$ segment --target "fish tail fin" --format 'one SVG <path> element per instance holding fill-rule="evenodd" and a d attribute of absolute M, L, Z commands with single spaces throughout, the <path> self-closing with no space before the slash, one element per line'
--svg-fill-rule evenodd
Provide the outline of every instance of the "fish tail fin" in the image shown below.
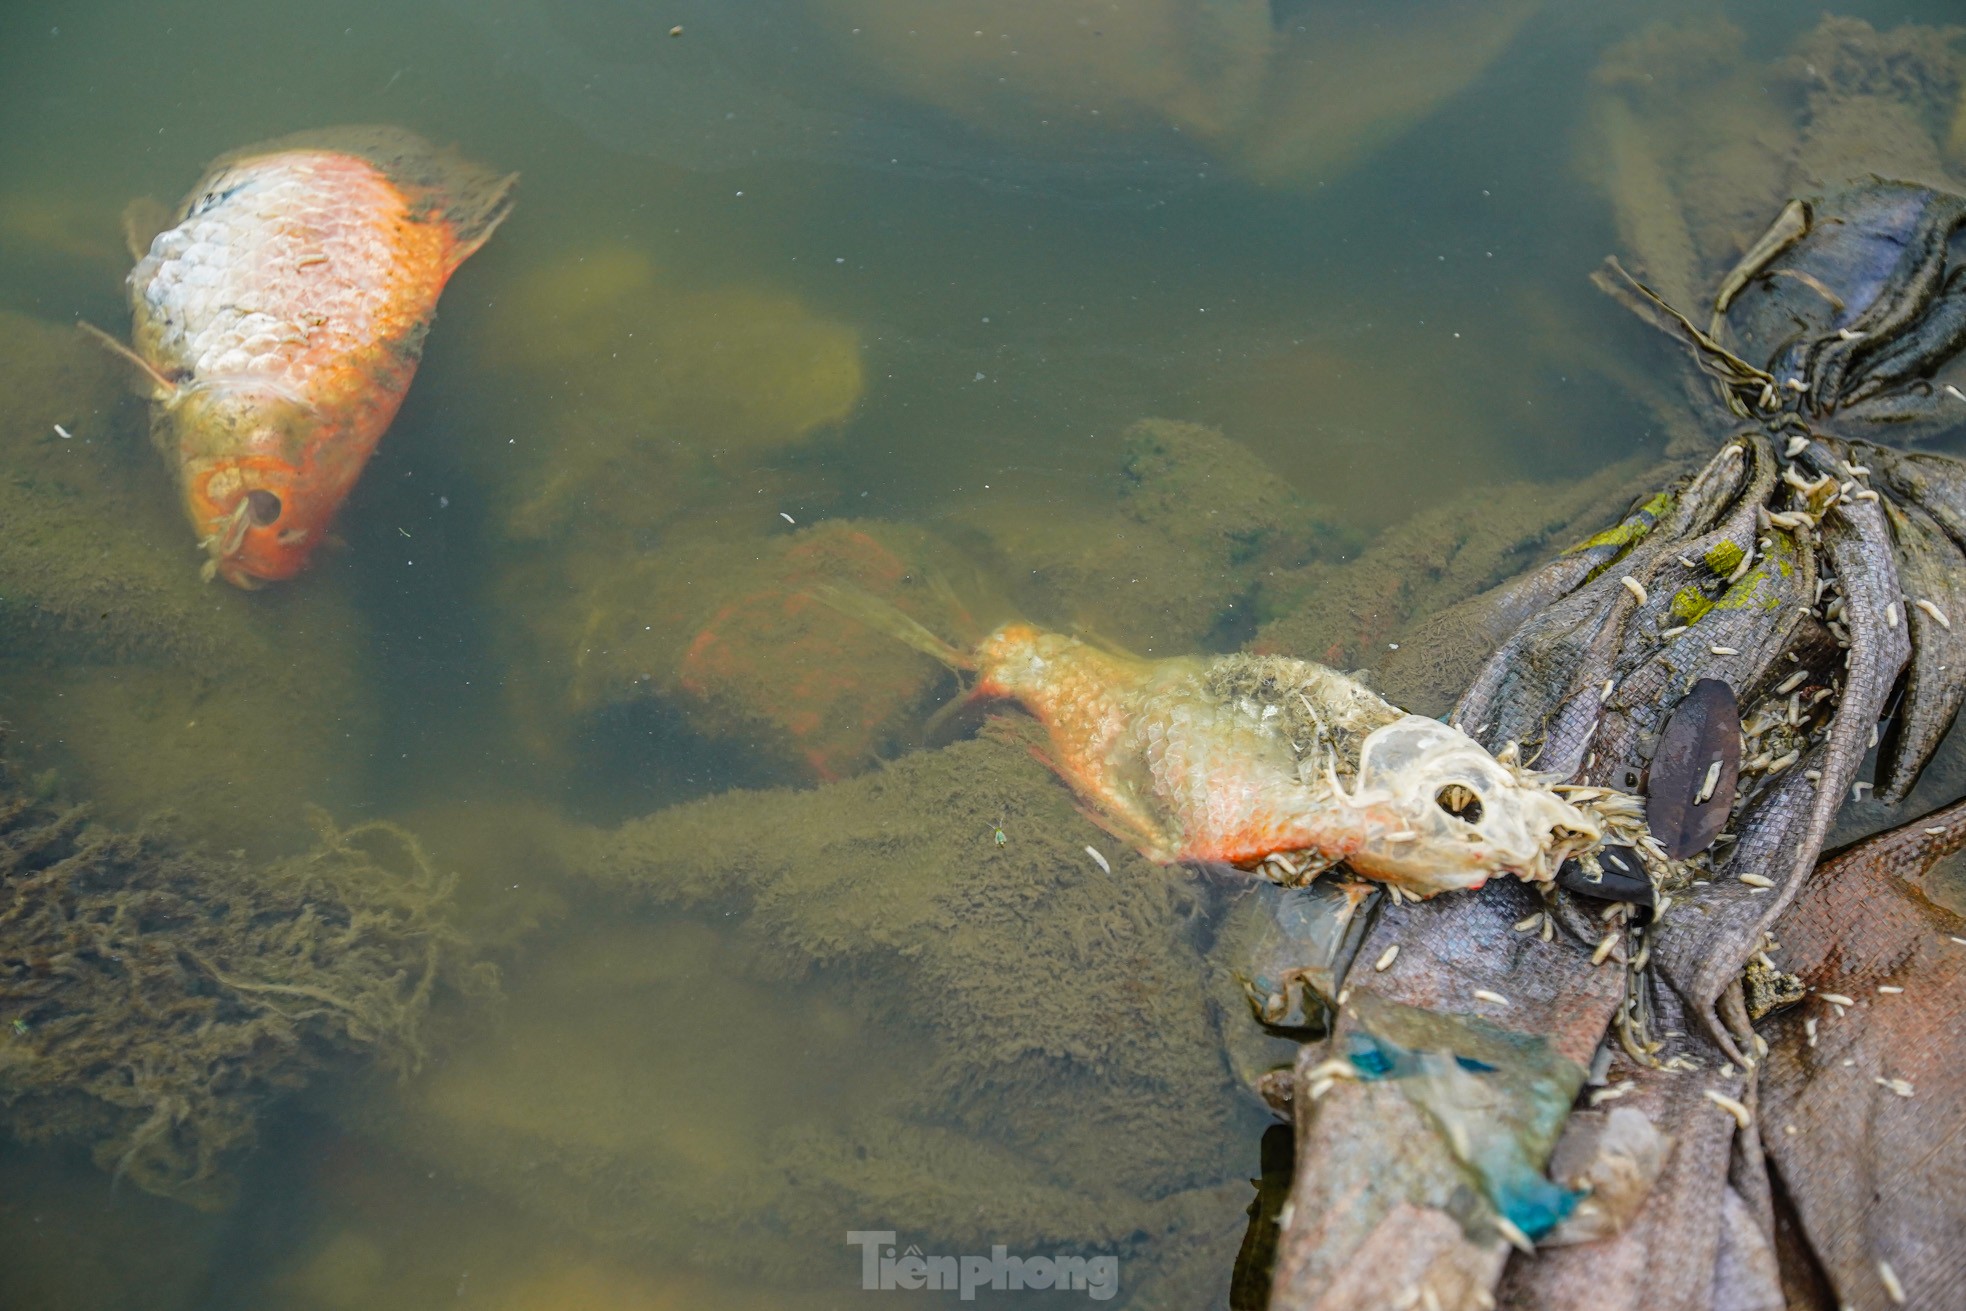
<path fill-rule="evenodd" d="M 519 175 L 515 172 L 485 183 L 476 181 L 451 201 L 449 212 L 458 243 L 449 258 L 452 272 L 481 248 L 511 211 Z"/>
<path fill-rule="evenodd" d="M 974 671 L 977 666 L 973 657 L 963 652 L 890 603 L 857 588 L 838 584 L 822 583 L 808 589 L 810 595 L 841 613 L 893 638 L 957 671 Z"/>
<path fill-rule="evenodd" d="M 175 399 L 182 390 L 179 384 L 166 376 L 133 349 L 105 331 L 88 322 L 77 320 L 78 329 L 138 372 L 146 385 L 138 388 L 139 393 L 154 400 L 167 401 Z"/>

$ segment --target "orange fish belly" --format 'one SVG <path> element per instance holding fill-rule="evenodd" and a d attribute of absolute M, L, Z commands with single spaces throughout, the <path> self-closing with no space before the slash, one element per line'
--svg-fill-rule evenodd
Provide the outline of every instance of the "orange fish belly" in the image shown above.
<path fill-rule="evenodd" d="M 440 293 L 456 268 L 487 239 L 509 208 L 512 183 L 396 129 L 339 129 L 287 139 L 220 158 L 141 257 L 129 279 L 136 351 L 155 373 L 153 436 L 174 468 L 187 514 L 209 558 L 207 570 L 245 588 L 295 575 L 311 557 L 409 388 Z"/>

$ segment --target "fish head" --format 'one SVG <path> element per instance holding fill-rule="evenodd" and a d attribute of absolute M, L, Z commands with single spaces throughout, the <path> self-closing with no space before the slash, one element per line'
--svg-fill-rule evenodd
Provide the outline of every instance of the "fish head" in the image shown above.
<path fill-rule="evenodd" d="M 1494 757 L 1466 733 L 1435 720 L 1410 714 L 1370 733 L 1362 744 L 1353 803 L 1374 818 L 1366 840 L 1347 862 L 1359 873 L 1424 897 L 1441 891 L 1480 888 L 1490 877 L 1506 873 L 1531 882 L 1550 882 L 1565 858 L 1593 849 L 1604 840 L 1601 821 L 1551 791 L 1546 778 Z"/>
<path fill-rule="evenodd" d="M 348 488 L 346 483 L 317 466 L 311 453 L 320 449 L 321 420 L 314 408 L 276 386 L 248 388 L 193 387 L 164 409 L 158 418 L 158 443 L 175 457 L 183 505 L 208 559 L 206 572 L 247 590 L 295 575 L 304 567 Z"/>

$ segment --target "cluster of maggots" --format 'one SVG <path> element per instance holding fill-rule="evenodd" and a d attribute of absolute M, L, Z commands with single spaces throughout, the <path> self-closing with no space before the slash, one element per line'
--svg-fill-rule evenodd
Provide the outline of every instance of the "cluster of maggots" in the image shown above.
<path fill-rule="evenodd" d="M 1608 840 L 1636 850 L 1653 886 L 1654 903 L 1648 917 L 1632 902 L 1609 902 L 1599 915 L 1605 929 L 1593 952 L 1593 964 L 1602 964 L 1622 946 L 1627 969 L 1626 995 L 1615 1022 L 1620 1045 L 1641 1066 L 1698 1069 L 1698 1062 L 1683 1056 L 1658 1059 L 1672 1033 L 1655 1033 L 1646 970 L 1650 960 L 1650 934 L 1674 903 L 1719 875 L 1738 834 L 1721 831 L 1712 847 L 1685 860 L 1672 860 L 1646 829 L 1638 799 L 1606 788 L 1559 787 L 1572 801 L 1595 811 L 1605 823 Z M 1792 649 L 1784 657 L 1796 666 L 1763 694 L 1742 719 L 1741 763 L 1728 814 L 1735 817 L 1788 770 L 1802 764 L 1824 737 L 1841 701 L 1842 670 L 1819 671 Z M 1810 438 L 1797 434 L 1788 440 L 1783 480 L 1791 504 L 1779 510 L 1757 509 L 1757 522 L 1763 534 L 1787 533 L 1806 543 L 1819 528 L 1823 514 L 1841 501 L 1876 501 L 1880 495 L 1864 483 L 1871 470 L 1839 458 L 1836 471 L 1807 478 L 1792 460 L 1810 445 Z M 1821 554 L 1809 612 L 1833 639 L 1846 667 L 1852 639 L 1845 620 L 1846 598 Z M 1739 559 L 1726 581 L 1736 583 L 1776 544 L 1765 534 Z M 1756 893 L 1772 890 L 1776 882 L 1758 870 L 1743 869 L 1733 876 Z M 1522 931 L 1539 930 L 1546 941 L 1553 937 L 1555 914 L 1545 911 L 1516 925 Z M 1906 597 L 1904 603 L 1916 606 L 1948 630 L 1951 618 L 1929 599 Z M 1770 973 L 1782 974 L 1771 954 L 1780 945 L 1768 938 L 1753 957 Z M 1697 802 L 1710 802 L 1720 771 L 1712 768 L 1703 783 Z M 1884 617 L 1888 627 L 1903 622 L 1899 601 L 1890 603 Z M 1686 630 L 1684 624 L 1662 630 L 1660 638 L 1668 641 Z M 1812 785 L 1820 780 L 1819 770 L 1804 767 L 1804 778 Z M 1859 800 L 1872 784 L 1853 783 L 1852 797 Z M 1872 727 L 1869 745 L 1877 746 L 1877 727 Z M 1739 654 L 1715 646 L 1714 655 Z"/>

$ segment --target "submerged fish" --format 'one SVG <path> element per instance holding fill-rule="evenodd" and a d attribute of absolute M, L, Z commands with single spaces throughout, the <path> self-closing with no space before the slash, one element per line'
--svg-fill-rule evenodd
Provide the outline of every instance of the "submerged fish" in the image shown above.
<path fill-rule="evenodd" d="M 134 319 L 134 358 L 150 378 L 154 439 L 175 470 L 187 512 L 209 557 L 205 572 L 246 588 L 293 576 L 305 565 L 408 390 L 441 291 L 458 266 L 485 242 L 509 210 L 514 177 L 493 174 L 400 129 L 363 127 L 305 133 L 221 156 L 143 251 L 132 222 L 132 253 L 141 255 L 128 280 Z"/>
<path fill-rule="evenodd" d="M 1456 727 L 1404 713 L 1340 672 L 1296 658 L 1235 655 L 1147 660 L 1019 623 L 1004 625 L 964 654 L 881 601 L 827 588 L 821 597 L 977 679 L 972 697 L 1014 699 L 1044 725 L 1050 741 L 1047 762 L 1072 786 L 1096 821 L 1155 861 L 1258 866 L 1295 883 L 1337 863 L 1419 897 L 1480 885 L 1499 873 L 1547 883 L 1566 857 L 1596 848 L 1604 836 L 1600 821 L 1551 792 L 1543 778 L 1492 756 Z"/>

